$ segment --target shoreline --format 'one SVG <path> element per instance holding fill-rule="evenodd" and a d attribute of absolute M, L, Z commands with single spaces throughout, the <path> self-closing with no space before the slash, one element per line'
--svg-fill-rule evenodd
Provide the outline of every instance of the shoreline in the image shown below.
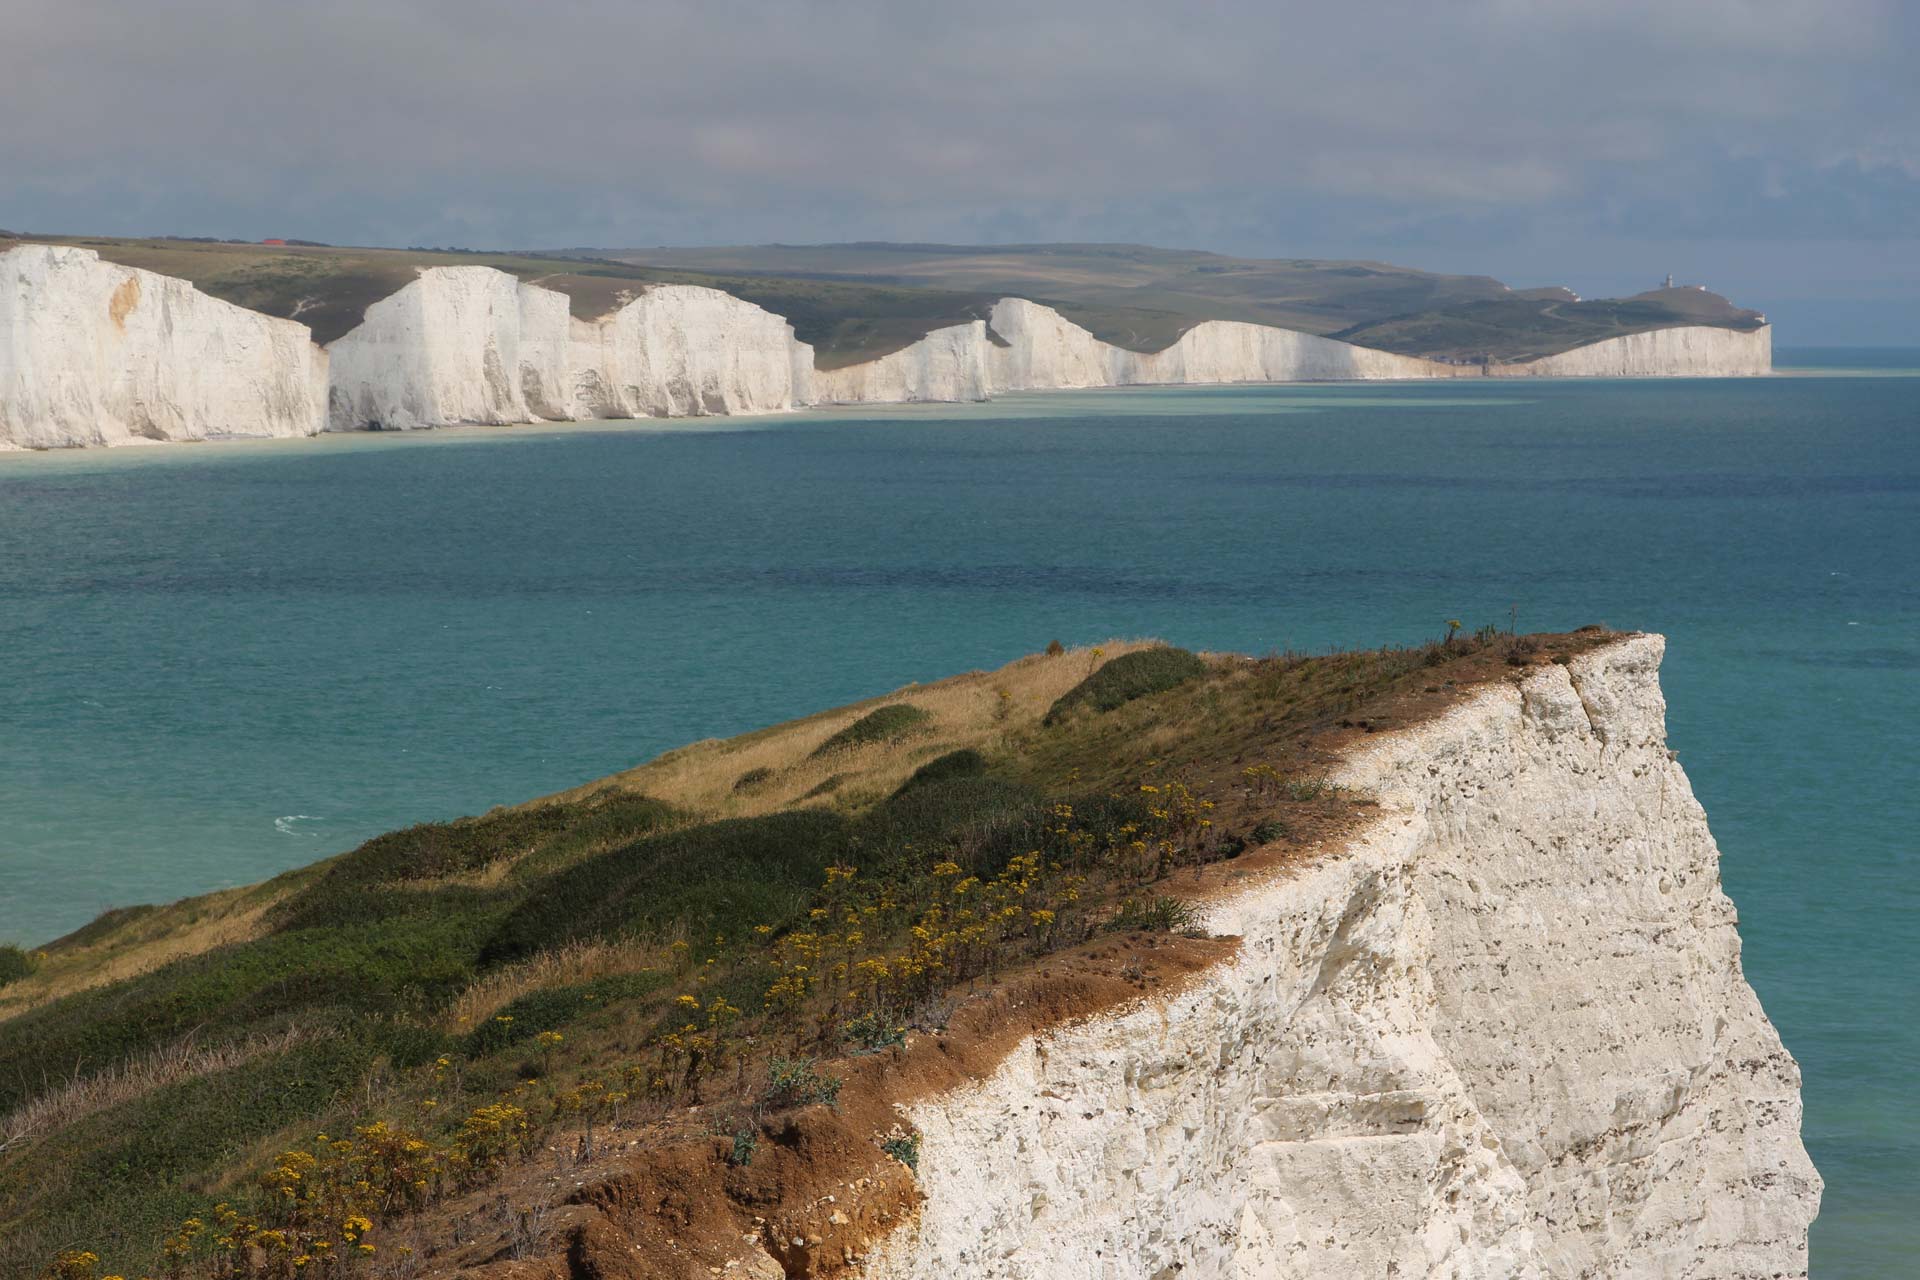
<path fill-rule="evenodd" d="M 403 440 L 465 441 L 584 434 L 723 432 L 762 429 L 773 422 L 875 420 L 904 416 L 933 420 L 1011 408 L 1010 417 L 1026 417 L 1027 401 L 1055 401 L 1071 395 L 1142 399 L 1173 393 L 1195 395 L 1224 392 L 1292 392 L 1371 393 L 1383 388 L 1454 389 L 1473 386 L 1504 392 L 1539 385 L 1620 383 L 1751 382 L 1755 375 L 1718 377 L 1551 377 L 1304 380 L 1281 382 L 1172 383 L 1027 389 L 982 400 L 924 400 L 823 404 L 760 412 L 672 417 L 593 418 L 498 424 L 470 423 L 378 431 L 325 431 L 303 436 L 219 436 L 193 440 L 134 439 L 103 445 L 29 448 L 0 444 L 0 468 L 28 458 L 197 456 L 202 448 L 227 454 L 325 441 L 396 444 Z M 1920 365 L 1910 369 L 1788 366 L 1758 378 L 1920 378 Z M 1484 398 L 1487 405 L 1517 403 L 1509 394 Z M 1468 404 L 1470 397 L 1448 395 L 1447 404 Z"/>

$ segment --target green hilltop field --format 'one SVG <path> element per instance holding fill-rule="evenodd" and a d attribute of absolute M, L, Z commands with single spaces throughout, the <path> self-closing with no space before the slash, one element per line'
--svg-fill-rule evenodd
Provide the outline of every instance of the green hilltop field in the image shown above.
<path fill-rule="evenodd" d="M 1238 320 L 1300 330 L 1408 355 L 1461 360 L 1520 361 L 1631 332 L 1693 323 L 1751 330 L 1761 322 L 1758 316 L 1699 288 L 1658 289 L 1629 299 L 1581 301 L 1559 286 L 1514 291 L 1492 277 L 1438 274 L 1372 261 L 1253 259 L 1131 245 L 1055 244 L 1002 246 L 853 244 L 599 251 L 606 256 L 648 267 L 724 271 L 841 282 L 863 280 L 902 287 L 971 290 L 990 297 L 1017 295 L 1048 304 L 1107 341 L 1142 352 L 1162 349 L 1195 323 L 1211 319 Z"/>
<path fill-rule="evenodd" d="M 906 347 L 933 329 L 987 318 L 995 301 L 1010 294 L 1045 303 L 1108 342 L 1136 351 L 1162 350 L 1198 322 L 1217 319 L 1276 325 L 1404 354 L 1459 360 L 1521 361 L 1622 334 L 1689 323 L 1752 329 L 1761 318 L 1701 289 L 1663 289 L 1622 300 L 1578 301 L 1562 288 L 1512 291 L 1491 277 L 1435 274 L 1376 262 L 1250 259 L 1123 245 L 946 246 L 875 244 L 685 249 L 512 252 L 251 244 L 171 238 L 123 239 L 0 232 L 0 252 L 22 240 L 83 245 L 115 262 L 189 280 L 207 294 L 275 316 L 299 319 L 323 345 L 357 326 L 368 306 L 404 286 L 426 267 L 485 265 L 569 295 L 576 316 L 597 319 L 652 284 L 681 283 L 721 289 L 787 318 L 824 370 L 869 360 Z"/>

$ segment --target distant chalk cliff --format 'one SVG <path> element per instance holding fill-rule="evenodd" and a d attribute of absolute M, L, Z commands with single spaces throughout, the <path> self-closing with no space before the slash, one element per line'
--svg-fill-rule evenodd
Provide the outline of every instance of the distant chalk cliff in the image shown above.
<path fill-rule="evenodd" d="M 306 437 L 322 429 L 327 392 L 327 361 L 302 324 L 274 318 L 208 297 L 183 280 L 103 262 L 92 249 L 37 244 L 19 246 L 0 255 L 0 447 L 44 448 L 244 437 Z"/>
<path fill-rule="evenodd" d="M 1296 331 L 1236 321 L 1203 321 L 1157 352 L 1134 351 L 1101 340 L 1048 307 L 1019 298 L 1002 298 L 988 319 L 937 329 L 902 349 L 866 362 L 822 371 L 786 319 L 720 290 L 688 285 L 653 285 L 595 320 L 571 315 L 567 296 L 485 266 L 435 267 L 367 309 L 362 323 L 321 351 L 304 326 L 212 299 L 182 280 L 104 262 L 90 249 L 25 243 L 0 255 L 0 447 L 37 448 L 313 434 L 320 430 L 407 429 L 473 424 L 772 413 L 825 404 L 984 400 L 1008 391 L 1124 386 L 1479 377 L 1749 376 L 1771 371 L 1771 331 L 1685 326 L 1631 334 L 1517 365 L 1467 365 L 1400 355 Z"/>

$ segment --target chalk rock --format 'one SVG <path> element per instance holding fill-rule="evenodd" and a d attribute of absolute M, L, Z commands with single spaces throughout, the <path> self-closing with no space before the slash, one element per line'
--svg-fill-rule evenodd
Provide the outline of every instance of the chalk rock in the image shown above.
<path fill-rule="evenodd" d="M 791 325 L 777 315 L 724 292 L 694 286 L 666 285 L 651 288 L 612 315 L 597 321 L 573 322 L 574 417 L 672 417 L 780 412 L 813 400 L 813 349 L 795 340 Z"/>
<path fill-rule="evenodd" d="M 912 1106 L 924 1200 L 917 1220 L 876 1245 L 862 1274 L 874 1280 L 1018 1277 L 1315 1277 L 1804 1277 L 1807 1233 L 1822 1187 L 1800 1141 L 1799 1073 L 1742 976 L 1734 911 L 1719 887 L 1716 847 L 1684 774 L 1666 751 L 1658 637 L 1643 635 L 1482 690 L 1434 722 L 1373 740 L 1343 763 L 1336 780 L 1377 797 L 1381 816 L 1337 852 L 1207 904 L 1209 928 L 1244 939 L 1238 956 L 1170 995 L 1026 1041 L 984 1083 Z"/>
<path fill-rule="evenodd" d="M 1464 367 L 1392 354 L 1306 333 L 1243 322 L 1209 321 L 1196 324 L 1163 351 L 1139 352 L 1106 343 L 1052 309 L 1020 298 L 1001 299 L 991 314 L 991 328 L 1009 344 L 990 353 L 996 390 L 1016 390 L 1152 384 L 1196 384 L 1454 377 L 1473 371 Z"/>
<path fill-rule="evenodd" d="M 937 329 L 907 347 L 872 361 L 817 372 L 814 377 L 816 400 L 821 403 L 917 402 L 926 401 L 978 401 L 988 399 L 994 389 L 989 351 L 992 345 L 984 321 L 973 322 Z"/>
<path fill-rule="evenodd" d="M 1685 326 L 1653 330 L 1607 339 L 1529 362 L 1490 366 L 1486 372 L 1498 377 L 1716 377 L 1768 375 L 1772 370 L 1771 326 L 1763 325 L 1751 332 L 1708 326 Z"/>
<path fill-rule="evenodd" d="M 183 280 L 105 262 L 90 248 L 23 243 L 0 255 L 0 447 L 49 448 L 239 437 L 308 436 L 322 426 L 328 363 L 306 327 L 210 298 Z"/>
<path fill-rule="evenodd" d="M 568 297 L 483 266 L 434 268 L 368 309 L 362 324 L 329 346 L 333 362 L 330 426 L 337 430 L 435 427 L 464 423 L 498 424 L 591 418 L 673 417 L 786 411 L 811 399 L 812 352 L 780 317 L 721 291 L 687 286 L 651 287 L 607 317 L 589 321 L 571 317 Z"/>

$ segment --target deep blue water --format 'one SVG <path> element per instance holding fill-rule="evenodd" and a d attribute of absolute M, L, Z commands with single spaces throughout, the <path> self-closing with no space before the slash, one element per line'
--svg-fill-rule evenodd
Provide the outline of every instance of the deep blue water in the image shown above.
<path fill-rule="evenodd" d="M 481 810 L 604 774 L 688 739 L 724 734 L 1063 642 L 1152 634 L 1189 646 L 1259 651 L 1407 642 L 1437 635 L 1448 617 L 1557 630 L 1593 621 L 1666 632 L 1672 738 L 1718 833 L 1754 984 L 1806 1074 L 1807 1142 L 1829 1185 L 1813 1248 L 1816 1277 L 1900 1275 L 1920 1250 L 1919 1018 L 1920 914 L 1920 379 L 1837 375 L 1733 381 L 1148 390 L 1020 397 L 985 406 L 770 420 L 718 429 L 518 430 L 0 459 L 0 939 L 41 942 L 105 908 L 253 880 L 406 822 Z M 1920 367 L 1911 353 L 1824 360 L 1853 370 Z"/>

